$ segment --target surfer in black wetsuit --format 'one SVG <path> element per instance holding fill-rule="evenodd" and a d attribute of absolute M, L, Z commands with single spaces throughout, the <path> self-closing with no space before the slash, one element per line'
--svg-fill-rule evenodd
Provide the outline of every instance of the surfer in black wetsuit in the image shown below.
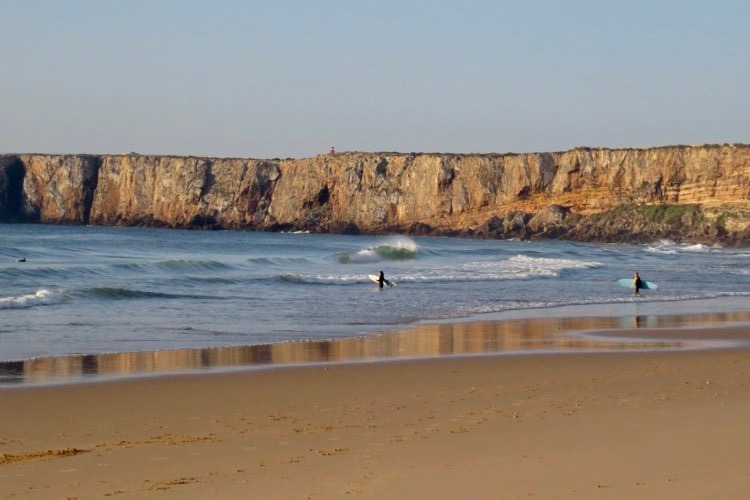
<path fill-rule="evenodd" d="M 384 275 L 384 273 L 381 269 L 378 280 L 379 286 L 381 288 L 383 288 L 386 281 Z"/>
<path fill-rule="evenodd" d="M 633 286 L 635 289 L 635 294 L 636 296 L 640 296 L 640 290 L 642 287 L 642 281 L 640 277 L 638 272 L 635 272 L 634 275 Z"/>

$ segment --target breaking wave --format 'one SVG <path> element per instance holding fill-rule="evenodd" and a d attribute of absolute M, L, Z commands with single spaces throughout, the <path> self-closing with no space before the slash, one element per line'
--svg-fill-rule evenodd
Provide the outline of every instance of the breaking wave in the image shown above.
<path fill-rule="evenodd" d="M 355 263 L 370 263 L 391 260 L 406 260 L 415 259 L 419 252 L 419 246 L 412 240 L 408 238 L 399 238 L 387 243 L 365 248 L 354 253 L 350 253 L 346 252 L 337 254 L 336 257 L 339 262 L 344 264 Z"/>
<path fill-rule="evenodd" d="M 0 298 L 0 310 L 5 309 L 24 309 L 38 306 L 42 306 L 62 303 L 65 299 L 64 293 L 57 291 L 52 291 L 45 289 L 40 289 L 35 292 L 36 293 Z"/>

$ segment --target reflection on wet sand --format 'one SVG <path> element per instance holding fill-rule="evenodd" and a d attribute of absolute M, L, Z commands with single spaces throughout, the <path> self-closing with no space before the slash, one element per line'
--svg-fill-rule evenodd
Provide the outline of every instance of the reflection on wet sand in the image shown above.
<path fill-rule="evenodd" d="M 659 340 L 659 332 L 650 332 L 635 339 L 632 330 L 642 328 L 653 329 L 680 328 L 750 321 L 750 312 L 731 312 L 673 316 L 646 316 L 613 318 L 597 317 L 554 318 L 427 324 L 418 325 L 411 329 L 363 337 L 325 341 L 296 342 L 261 345 L 93 355 L 78 355 L 0 363 L 0 383 L 30 384 L 37 383 L 70 382 L 90 377 L 117 377 L 185 372 L 193 370 L 335 362 L 499 353 L 550 352 L 599 350 L 681 348 L 707 346 L 718 340 L 704 332 L 703 341 L 672 333 L 670 340 Z M 604 334 L 590 335 L 605 330 Z"/>

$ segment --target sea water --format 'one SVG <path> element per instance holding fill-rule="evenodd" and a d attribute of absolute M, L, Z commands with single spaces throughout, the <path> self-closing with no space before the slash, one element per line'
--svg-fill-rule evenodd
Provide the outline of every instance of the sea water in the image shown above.
<path fill-rule="evenodd" d="M 160 229 L 0 224 L 0 362 L 81 354 L 137 352 L 351 338 L 409 326 L 419 322 L 490 318 L 494 319 L 570 315 L 628 316 L 750 310 L 750 249 L 664 242 L 645 244 L 594 244 L 560 241 L 513 241 L 397 236 L 364 236 Z M 632 276 L 635 271 L 660 287 L 655 291 L 644 291 L 640 299 L 614 282 Z M 381 289 L 367 278 L 381 271 L 398 286 Z"/>

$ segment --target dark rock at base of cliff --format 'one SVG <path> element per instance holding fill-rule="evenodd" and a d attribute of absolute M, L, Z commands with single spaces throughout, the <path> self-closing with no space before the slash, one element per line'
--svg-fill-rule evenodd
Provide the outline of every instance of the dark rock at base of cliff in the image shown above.
<path fill-rule="evenodd" d="M 283 224 L 275 222 L 264 228 L 265 231 L 274 232 L 289 232 L 293 231 L 298 230 L 293 224 Z"/>
<path fill-rule="evenodd" d="M 538 211 L 529 221 L 528 226 L 532 234 L 558 233 L 566 228 L 562 228 L 563 222 L 570 214 L 570 209 L 559 205 L 550 205 Z"/>
<path fill-rule="evenodd" d="M 428 224 L 423 223 L 419 222 L 415 222 L 408 227 L 407 232 L 408 234 L 416 236 L 426 236 L 435 235 L 437 230 Z"/>
<path fill-rule="evenodd" d="M 737 245 L 750 245 L 750 226 L 743 230 L 734 234 L 734 236 L 728 241 L 731 243 Z"/>
<path fill-rule="evenodd" d="M 628 205 L 590 216 L 582 217 L 561 236 L 568 239 L 597 242 L 645 243 L 661 239 L 667 239 L 678 242 L 696 242 L 734 244 L 741 244 L 742 237 L 728 237 L 728 233 L 719 220 L 710 220 L 701 207 L 694 205 Z"/>
<path fill-rule="evenodd" d="M 485 227 L 488 233 L 493 234 L 498 234 L 503 228 L 503 220 L 497 216 L 493 216 L 485 222 Z"/>
<path fill-rule="evenodd" d="M 329 224 L 326 229 L 326 232 L 338 234 L 351 235 L 356 235 L 360 234 L 360 229 L 356 224 L 349 222 L 340 222 L 336 221 Z"/>
<path fill-rule="evenodd" d="M 508 214 L 503 218 L 502 227 L 504 237 L 509 238 L 514 238 L 527 239 L 531 236 L 531 231 L 527 224 L 531 218 L 530 214 L 523 212 L 514 212 Z"/>
<path fill-rule="evenodd" d="M 215 217 L 204 215 L 196 215 L 191 221 L 189 225 L 192 229 L 220 230 L 224 230 L 223 226 L 216 221 Z"/>

